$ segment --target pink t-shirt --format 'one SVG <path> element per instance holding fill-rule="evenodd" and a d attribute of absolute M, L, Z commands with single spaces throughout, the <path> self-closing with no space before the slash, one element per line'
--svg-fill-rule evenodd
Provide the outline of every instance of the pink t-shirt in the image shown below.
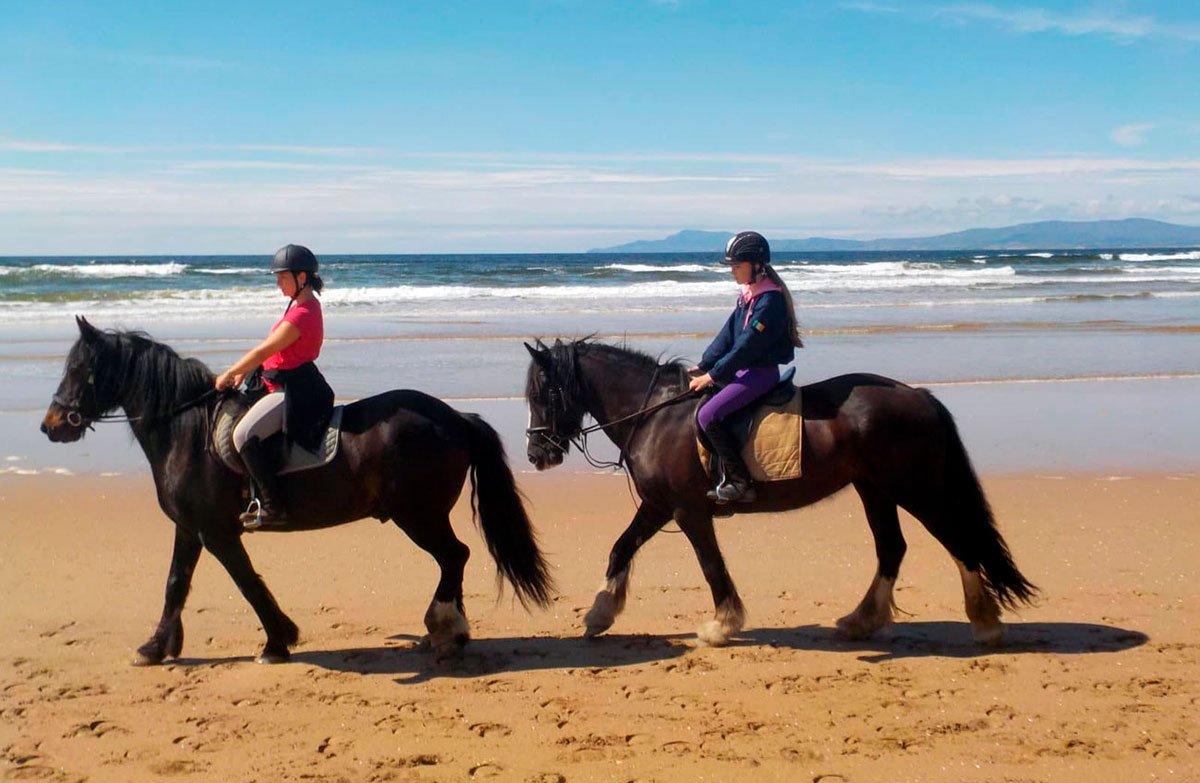
<path fill-rule="evenodd" d="M 323 342 L 323 317 L 319 300 L 314 296 L 306 302 L 294 304 L 272 328 L 272 333 L 284 322 L 292 323 L 300 333 L 300 337 L 288 347 L 267 358 L 262 365 L 264 370 L 288 370 L 317 359 Z M 268 389 L 272 391 L 278 388 L 268 382 Z"/>

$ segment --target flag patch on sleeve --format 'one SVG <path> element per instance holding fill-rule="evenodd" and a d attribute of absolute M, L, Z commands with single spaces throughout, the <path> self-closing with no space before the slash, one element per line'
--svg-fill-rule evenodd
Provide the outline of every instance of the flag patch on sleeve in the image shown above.
<path fill-rule="evenodd" d="M 765 325 L 759 319 L 755 319 L 751 321 L 752 328 L 761 333 L 766 329 Z"/>

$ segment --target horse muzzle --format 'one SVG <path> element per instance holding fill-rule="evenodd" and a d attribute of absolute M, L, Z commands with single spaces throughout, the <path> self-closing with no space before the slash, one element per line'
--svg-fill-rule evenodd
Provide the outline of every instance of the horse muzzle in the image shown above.
<path fill-rule="evenodd" d="M 83 419 L 77 411 L 69 411 L 53 403 L 48 410 L 40 427 L 41 432 L 47 435 L 50 441 L 63 443 L 79 441 L 86 432 Z"/>
<path fill-rule="evenodd" d="M 559 465 L 564 461 L 564 454 L 562 450 L 548 445 L 531 445 L 527 451 L 527 456 L 530 463 L 539 471 L 544 471 Z"/>

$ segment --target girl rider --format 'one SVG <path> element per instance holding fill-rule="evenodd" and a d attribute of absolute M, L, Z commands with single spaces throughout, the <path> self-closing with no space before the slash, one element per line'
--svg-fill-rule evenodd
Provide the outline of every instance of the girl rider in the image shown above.
<path fill-rule="evenodd" d="M 267 393 L 250 408 L 234 429 L 233 441 L 257 489 L 259 502 L 239 516 L 246 530 L 269 526 L 278 527 L 286 525 L 287 517 L 279 494 L 276 473 L 282 466 L 281 449 L 263 446 L 268 437 L 282 431 L 292 440 L 311 451 L 317 450 L 332 410 L 334 394 L 313 362 L 319 355 L 323 340 L 323 319 L 320 303 L 316 296 L 323 288 L 316 257 L 306 247 L 290 244 L 276 252 L 271 264 L 278 288 L 290 301 L 284 314 L 264 340 L 214 380 L 217 390 L 239 386 L 249 372 L 261 364 Z"/>
<path fill-rule="evenodd" d="M 733 501 L 752 502 L 756 495 L 736 440 L 727 425 L 727 417 L 767 392 L 780 381 L 779 366 L 794 360 L 794 349 L 802 346 L 790 292 L 770 264 L 770 252 L 767 240 L 757 232 L 743 231 L 729 240 L 722 263 L 730 265 L 733 277 L 741 287 L 740 298 L 725 325 L 705 351 L 699 364 L 688 371 L 702 373 L 690 381 L 690 388 L 696 392 L 717 384 L 721 388 L 699 408 L 696 420 L 722 462 L 722 476 L 715 488 L 706 494 L 720 504 Z"/>

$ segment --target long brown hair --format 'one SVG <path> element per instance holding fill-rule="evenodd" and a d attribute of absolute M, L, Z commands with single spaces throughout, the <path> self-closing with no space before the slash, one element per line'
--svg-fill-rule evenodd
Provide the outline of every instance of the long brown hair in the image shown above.
<path fill-rule="evenodd" d="M 788 323 L 788 336 L 793 345 L 798 348 L 803 348 L 803 343 L 799 331 L 799 327 L 792 296 L 787 286 L 779 275 L 770 264 L 763 264 L 762 270 L 767 277 L 780 288 L 786 303 Z"/>

